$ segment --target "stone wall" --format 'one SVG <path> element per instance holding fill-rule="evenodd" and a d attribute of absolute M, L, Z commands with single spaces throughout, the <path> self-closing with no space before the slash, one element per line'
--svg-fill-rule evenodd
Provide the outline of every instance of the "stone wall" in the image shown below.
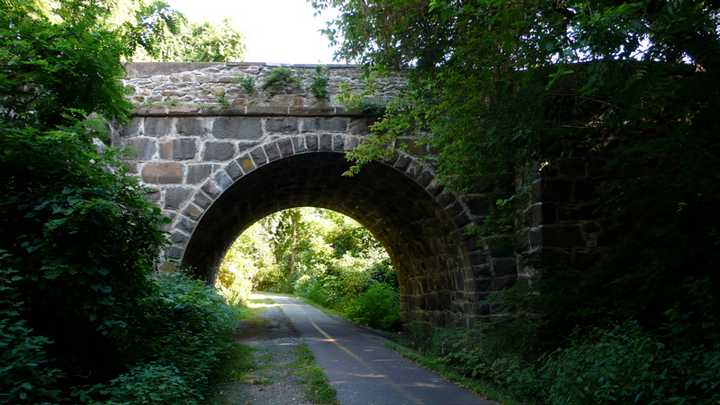
<path fill-rule="evenodd" d="M 550 266 L 568 265 L 581 270 L 591 267 L 605 254 L 605 249 L 599 241 L 603 227 L 597 212 L 599 202 L 597 191 L 608 174 L 604 170 L 605 159 L 595 156 L 584 156 L 572 158 L 560 158 L 545 163 L 529 165 L 518 185 L 525 188 L 530 201 L 520 216 L 517 238 L 519 268 L 518 277 L 522 279 L 530 279 L 534 273 Z"/>
<path fill-rule="evenodd" d="M 137 114 L 162 114 L 169 111 L 179 114 L 193 115 L 204 112 L 227 114 L 289 114 L 300 113 L 343 114 L 348 113 L 338 99 L 341 85 L 353 92 L 359 93 L 366 89 L 367 84 L 359 67 L 351 65 L 326 65 L 328 80 L 328 97 L 321 99 L 314 97 L 309 90 L 314 78 L 316 65 L 289 65 L 246 63 L 211 64 L 206 63 L 135 63 L 126 65 L 128 76 L 124 83 L 131 94 L 130 99 L 136 107 Z M 377 79 L 374 87 L 378 90 L 369 96 L 381 102 L 397 94 L 406 82 L 400 77 L 387 77 Z M 263 89 L 273 70 L 279 68 L 289 69 L 298 82 L 278 88 Z M 244 79 L 254 80 L 254 91 L 248 92 L 240 82 Z"/>

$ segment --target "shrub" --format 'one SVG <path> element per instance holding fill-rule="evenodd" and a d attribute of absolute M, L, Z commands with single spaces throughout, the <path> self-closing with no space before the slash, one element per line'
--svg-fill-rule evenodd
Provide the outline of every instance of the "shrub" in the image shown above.
<path fill-rule="evenodd" d="M 251 76 L 248 75 L 244 75 L 236 79 L 236 80 L 241 86 L 244 90 L 246 94 L 250 95 L 254 94 L 256 90 L 255 87 L 255 78 Z"/>
<path fill-rule="evenodd" d="M 311 94 L 318 99 L 323 99 L 327 98 L 328 92 L 328 88 L 329 78 L 327 68 L 321 66 L 317 66 L 313 75 L 313 80 L 311 84 L 310 89 Z"/>
<path fill-rule="evenodd" d="M 271 70 L 261 88 L 272 93 L 278 92 L 289 86 L 299 86 L 299 80 L 291 69 L 283 67 L 278 67 Z"/>
<path fill-rule="evenodd" d="M 357 303 L 348 314 L 351 319 L 357 322 L 376 328 L 387 330 L 397 330 L 400 326 L 400 311 L 399 295 L 397 291 L 389 285 L 381 283 L 373 282 L 368 289 L 357 298 Z"/>
<path fill-rule="evenodd" d="M 626 322 L 608 330 L 596 329 L 586 337 L 578 338 L 568 347 L 552 354 L 542 366 L 541 370 L 548 402 L 554 404 L 577 403 L 594 404 L 617 403 L 664 403 L 668 401 L 674 403 L 715 403 L 720 397 L 720 372 L 718 368 L 720 356 L 717 345 L 713 348 L 697 348 L 674 350 L 662 343 L 660 339 L 642 330 L 636 322 Z"/>
<path fill-rule="evenodd" d="M 193 279 L 183 273 L 161 273 L 154 275 L 155 285 L 155 292 L 141 300 L 136 317 L 133 318 L 132 335 L 138 338 L 133 342 L 138 362 L 154 361 L 175 366 L 180 374 L 191 387 L 201 393 L 207 389 L 215 371 L 230 352 L 232 343 L 232 334 L 236 326 L 236 315 L 216 291 L 201 281 Z"/>
<path fill-rule="evenodd" d="M 151 363 L 136 367 L 112 380 L 108 386 L 98 390 L 100 394 L 105 396 L 109 399 L 100 403 L 108 404 L 119 404 L 123 403 L 140 404 L 198 404 L 202 398 L 183 378 L 177 367 L 155 363 Z"/>

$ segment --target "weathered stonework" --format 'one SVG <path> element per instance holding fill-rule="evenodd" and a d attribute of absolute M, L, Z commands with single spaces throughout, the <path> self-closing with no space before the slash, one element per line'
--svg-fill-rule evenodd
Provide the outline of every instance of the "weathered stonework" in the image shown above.
<path fill-rule="evenodd" d="M 125 84 L 134 88 L 133 100 L 137 105 L 135 116 L 125 128 L 113 136 L 115 145 L 133 145 L 139 152 L 131 162 L 143 183 L 154 189 L 150 197 L 171 221 L 167 228 L 170 245 L 161 260 L 191 265 L 202 276 L 212 281 L 227 248 L 243 230 L 259 219 L 278 210 L 300 206 L 318 206 L 342 212 L 362 222 L 386 247 L 396 267 L 401 288 L 402 313 L 405 321 L 424 321 L 439 325 L 469 325 L 491 313 L 491 308 L 482 301 L 489 292 L 512 285 L 517 279 L 518 254 L 503 237 L 482 239 L 468 234 L 467 230 L 483 221 L 492 203 L 492 195 L 457 195 L 444 188 L 435 178 L 434 169 L 419 159 L 428 150 L 410 138 L 398 140 L 398 153 L 393 160 L 368 164 L 357 176 L 342 176 L 349 166 L 343 154 L 359 145 L 367 135 L 371 119 L 358 111 L 347 111 L 336 102 L 340 82 L 361 90 L 360 70 L 353 67 L 330 67 L 330 98 L 320 101 L 307 93 L 314 67 L 292 66 L 302 83 L 279 94 L 247 94 L 237 82 L 239 75 L 254 75 L 259 88 L 272 66 L 244 64 L 214 65 L 184 64 L 128 65 L 129 76 Z M 403 81 L 396 78 L 379 81 L 383 98 L 396 93 Z M 225 103 L 217 102 L 221 87 Z"/>

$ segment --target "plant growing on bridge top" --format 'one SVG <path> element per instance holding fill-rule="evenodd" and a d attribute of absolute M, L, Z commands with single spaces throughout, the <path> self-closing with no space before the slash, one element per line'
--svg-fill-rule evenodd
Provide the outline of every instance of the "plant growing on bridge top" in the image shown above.
<path fill-rule="evenodd" d="M 328 94 L 328 89 L 327 89 L 329 81 L 328 70 L 325 66 L 317 66 L 313 75 L 313 80 L 310 87 L 310 91 L 313 96 L 319 99 L 326 99 Z"/>
<path fill-rule="evenodd" d="M 276 67 L 271 70 L 265 79 L 265 81 L 262 86 L 262 89 L 268 91 L 272 94 L 280 91 L 290 86 L 299 86 L 300 82 L 296 75 L 290 68 L 284 67 Z"/>
<path fill-rule="evenodd" d="M 243 75 L 236 78 L 236 82 L 240 84 L 246 94 L 251 95 L 256 92 L 256 88 L 255 77 L 248 75 Z"/>

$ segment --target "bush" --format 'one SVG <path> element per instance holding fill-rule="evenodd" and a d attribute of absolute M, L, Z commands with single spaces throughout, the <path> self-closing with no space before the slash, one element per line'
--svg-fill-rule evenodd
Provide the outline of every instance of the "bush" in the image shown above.
<path fill-rule="evenodd" d="M 17 283 L 22 280 L 17 271 L 7 266 L 0 273 L 0 365 L 0 403 L 36 403 L 48 401 L 57 401 L 60 392 L 54 388 L 57 382 L 62 376 L 62 372 L 56 368 L 52 366 L 47 351 L 52 342 L 45 337 L 36 335 L 21 316 L 22 304 L 17 288 Z M 8 254 L 0 249 L 0 258 L 6 258 Z"/>
<path fill-rule="evenodd" d="M 137 404 L 197 404 L 203 398 L 197 394 L 183 378 L 178 369 L 173 366 L 164 365 L 156 363 L 151 363 L 136 367 L 112 380 L 108 386 L 99 390 L 102 395 L 107 396 L 108 400 L 101 402 L 107 404 L 120 404 L 124 403 Z"/>
<path fill-rule="evenodd" d="M 209 384 L 219 366 L 227 357 L 231 349 L 233 333 L 237 324 L 235 312 L 227 305 L 215 289 L 182 273 L 161 273 L 154 275 L 155 292 L 141 300 L 131 330 L 131 335 L 138 338 L 133 344 L 138 362 L 158 362 L 176 367 L 181 377 L 197 392 L 202 393 L 209 388 Z"/>
<path fill-rule="evenodd" d="M 660 339 L 644 331 L 634 322 L 627 322 L 608 330 L 596 330 L 587 337 L 577 339 L 567 348 L 553 353 L 541 367 L 547 401 L 553 404 L 578 403 L 591 404 L 620 403 L 663 403 L 667 402 L 691 404 L 702 403 L 715 403 L 720 397 L 720 354 L 718 347 L 705 349 L 701 348 L 674 350 L 662 343 Z"/>
<path fill-rule="evenodd" d="M 389 285 L 381 283 L 373 282 L 367 290 L 358 297 L 356 304 L 348 314 L 353 321 L 373 327 L 385 330 L 398 330 L 400 326 L 400 312 L 399 292 Z"/>

